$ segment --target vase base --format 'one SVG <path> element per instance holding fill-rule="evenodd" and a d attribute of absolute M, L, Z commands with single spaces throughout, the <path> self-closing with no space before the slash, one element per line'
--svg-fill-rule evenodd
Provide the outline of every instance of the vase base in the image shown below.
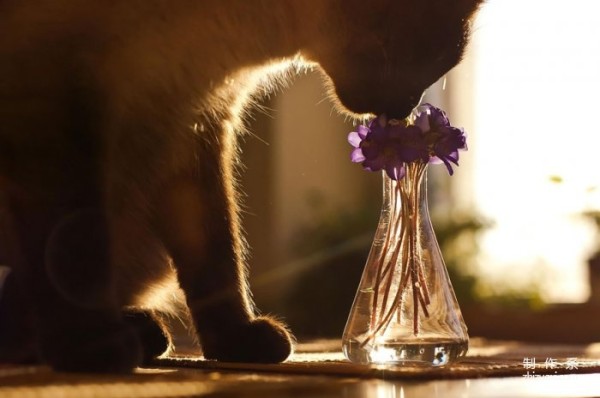
<path fill-rule="evenodd" d="M 468 349 L 468 340 L 448 341 L 431 341 L 423 340 L 409 343 L 392 343 L 378 344 L 375 346 L 369 344 L 362 347 L 358 341 L 351 341 L 344 344 L 343 350 L 345 355 L 351 362 L 363 364 L 386 365 L 412 366 L 423 367 L 437 367 L 446 365 L 465 355 Z"/>

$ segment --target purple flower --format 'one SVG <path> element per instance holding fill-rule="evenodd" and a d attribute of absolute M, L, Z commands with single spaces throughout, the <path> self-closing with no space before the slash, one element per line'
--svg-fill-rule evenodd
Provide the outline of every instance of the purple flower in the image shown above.
<path fill-rule="evenodd" d="M 426 103 L 418 107 L 414 124 L 420 127 L 425 134 L 429 149 L 430 163 L 435 164 L 444 163 L 450 175 L 453 175 L 452 163 L 458 166 L 458 161 L 459 157 L 458 150 L 466 150 L 466 137 L 463 129 L 456 128 L 450 125 L 449 119 L 443 110 Z"/>
<path fill-rule="evenodd" d="M 394 144 L 401 160 L 406 163 L 414 162 L 419 160 L 427 162 L 429 158 L 428 148 L 426 138 L 422 131 L 418 126 L 412 125 L 402 126 L 397 127 L 397 140 Z"/>
<path fill-rule="evenodd" d="M 405 162 L 402 157 L 402 152 L 403 148 L 402 141 L 403 130 L 407 128 L 402 125 L 392 125 L 388 123 L 386 118 L 383 115 L 370 122 L 368 127 L 360 125 L 356 132 L 351 132 L 348 137 L 348 141 L 355 149 L 352 151 L 351 158 L 353 162 L 361 163 L 366 170 L 371 171 L 376 171 L 385 170 L 389 177 L 396 180 L 401 179 L 405 174 Z"/>
<path fill-rule="evenodd" d="M 463 130 L 451 126 L 445 113 L 440 109 L 428 104 L 424 104 L 415 111 L 413 125 L 403 121 L 388 121 L 384 115 L 372 120 L 368 126 L 360 125 L 355 132 L 351 132 L 348 136 L 348 141 L 354 148 L 351 154 L 351 161 L 361 163 L 366 170 L 373 171 L 385 170 L 388 176 L 395 180 L 401 179 L 405 174 L 406 163 L 418 162 L 441 163 L 445 164 L 450 174 L 454 174 L 451 163 L 458 165 L 458 149 L 466 149 L 466 140 Z"/>

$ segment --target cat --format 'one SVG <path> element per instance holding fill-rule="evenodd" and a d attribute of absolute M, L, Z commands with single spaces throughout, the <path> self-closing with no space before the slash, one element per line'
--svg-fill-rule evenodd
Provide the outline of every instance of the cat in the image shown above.
<path fill-rule="evenodd" d="M 142 346 L 139 330 L 128 320 L 127 311 L 148 313 L 172 348 L 170 318 L 190 318 L 206 359 L 274 363 L 285 360 L 293 350 L 293 336 L 284 324 L 273 317 L 257 314 L 246 281 L 245 257 L 247 249 L 241 232 L 235 170 L 239 160 L 235 138 L 244 131 L 244 117 L 258 98 L 285 84 L 299 70 L 317 67 L 329 84 L 330 95 L 339 110 L 353 117 L 384 113 L 393 118 L 405 118 L 418 103 L 425 89 L 459 62 L 468 39 L 470 22 L 483 0 L 203 0 L 1 0 L 0 5 L 0 184 L 2 195 L 2 240 L 9 272 L 0 301 L 0 362 L 42 362 L 60 371 L 127 372 L 162 351 Z"/>

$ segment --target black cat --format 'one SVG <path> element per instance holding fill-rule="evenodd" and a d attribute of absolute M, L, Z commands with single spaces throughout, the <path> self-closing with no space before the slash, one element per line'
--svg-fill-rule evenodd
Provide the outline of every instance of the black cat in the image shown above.
<path fill-rule="evenodd" d="M 0 183 L 3 208 L 3 242 L 11 271 L 0 300 L 0 362 L 42 361 L 61 371 L 127 372 L 141 363 L 143 352 L 138 332 L 125 319 L 124 310 L 144 311 L 160 324 L 169 340 L 168 317 L 190 314 L 206 358 L 228 361 L 276 362 L 286 360 L 292 349 L 292 336 L 283 324 L 268 317 L 255 315 L 245 277 L 245 245 L 240 230 L 235 182 L 236 136 L 242 129 L 245 111 L 253 101 L 302 68 L 319 66 L 331 81 L 331 92 L 343 112 L 380 114 L 403 119 L 419 101 L 424 90 L 459 62 L 469 34 L 469 21 L 482 0 L 83 0 L 1 0 L 0 5 Z"/>

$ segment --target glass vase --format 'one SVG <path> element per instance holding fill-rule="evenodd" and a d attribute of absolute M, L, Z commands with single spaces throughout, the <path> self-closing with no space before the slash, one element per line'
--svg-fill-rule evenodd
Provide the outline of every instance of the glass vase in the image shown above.
<path fill-rule="evenodd" d="M 466 354 L 468 347 L 468 337 L 467 330 L 446 269 L 429 216 L 426 184 L 427 163 L 414 162 L 406 165 L 406 175 L 398 181 L 391 179 L 383 172 L 383 205 L 378 226 L 359 286 L 343 335 L 343 350 L 346 357 L 353 362 L 365 364 L 386 364 L 424 366 L 443 366 Z"/>

